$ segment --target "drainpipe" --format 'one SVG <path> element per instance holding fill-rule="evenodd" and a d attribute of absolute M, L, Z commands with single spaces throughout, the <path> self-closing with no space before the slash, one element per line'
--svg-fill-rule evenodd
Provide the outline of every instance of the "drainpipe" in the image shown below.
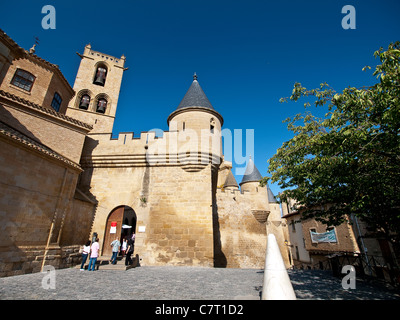
<path fill-rule="evenodd" d="M 62 195 L 64 192 L 66 182 L 67 178 L 68 169 L 66 168 L 65 168 L 63 180 L 56 205 L 56 208 L 53 217 L 49 233 L 47 240 L 43 259 L 41 268 L 41 272 L 43 272 L 43 267 L 44 269 L 46 259 L 49 249 L 50 242 L 54 231 L 55 224 L 58 214 L 60 204 L 62 199 Z"/>

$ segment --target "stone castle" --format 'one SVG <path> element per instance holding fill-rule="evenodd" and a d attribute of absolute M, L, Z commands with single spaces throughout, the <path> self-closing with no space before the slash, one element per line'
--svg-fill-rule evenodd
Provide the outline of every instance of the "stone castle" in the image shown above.
<path fill-rule="evenodd" d="M 214 108 L 201 88 L 196 75 L 179 105 L 167 118 L 169 129 L 160 136 L 153 132 L 142 132 L 138 138 L 131 132 L 119 133 L 118 138 L 113 138 L 112 131 L 126 59 L 124 55 L 118 58 L 92 50 L 90 44 L 85 47 L 73 88 L 68 83 L 57 66 L 36 56 L 33 50 L 28 51 L 21 48 L 0 29 L 0 94 L 1 154 L 3 181 L 0 185 L 2 196 L 0 200 L 1 276 L 39 271 L 45 265 L 50 264 L 60 268 L 72 265 L 79 260 L 79 248 L 86 240 L 98 235 L 102 255 L 110 254 L 110 242 L 117 237 L 128 237 L 136 233 L 135 252 L 140 258 L 140 265 L 174 265 L 245 268 L 262 268 L 264 264 L 267 233 L 276 235 L 284 261 L 289 265 L 288 249 L 284 242 L 288 238 L 285 220 L 281 218 L 280 208 L 270 189 L 259 185 L 262 177 L 251 158 L 239 186 L 232 173 L 232 163 L 223 160 L 221 131 L 224 117 Z"/>

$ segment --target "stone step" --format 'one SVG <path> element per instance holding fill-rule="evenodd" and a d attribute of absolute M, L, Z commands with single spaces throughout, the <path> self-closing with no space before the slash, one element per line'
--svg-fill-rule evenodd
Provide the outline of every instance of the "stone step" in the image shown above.
<path fill-rule="evenodd" d="M 117 259 L 117 263 L 113 265 L 110 261 L 110 257 L 106 256 L 108 257 L 103 256 L 99 257 L 96 262 L 96 270 L 123 270 L 125 271 L 129 269 L 134 268 L 139 266 L 139 256 L 137 255 L 134 257 L 132 257 L 133 262 L 132 265 L 125 266 L 125 258 L 119 257 Z M 88 268 L 89 259 L 88 259 L 84 267 L 86 271 Z M 75 267 L 76 268 L 80 269 L 80 264 Z"/>

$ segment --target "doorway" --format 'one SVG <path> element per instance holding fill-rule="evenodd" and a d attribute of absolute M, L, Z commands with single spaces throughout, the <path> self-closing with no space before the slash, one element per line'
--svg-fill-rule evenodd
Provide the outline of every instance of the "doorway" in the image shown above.
<path fill-rule="evenodd" d="M 112 251 L 111 242 L 118 238 L 121 243 L 124 238 L 129 239 L 136 230 L 136 225 L 137 217 L 135 212 L 132 208 L 128 206 L 123 205 L 119 206 L 112 210 L 107 219 L 102 252 L 102 255 L 112 255 Z"/>

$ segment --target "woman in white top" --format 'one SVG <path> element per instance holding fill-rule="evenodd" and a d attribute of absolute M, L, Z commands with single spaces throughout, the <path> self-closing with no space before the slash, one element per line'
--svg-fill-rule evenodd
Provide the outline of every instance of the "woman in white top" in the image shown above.
<path fill-rule="evenodd" d="M 86 244 L 83 246 L 82 255 L 82 261 L 80 270 L 83 271 L 84 269 L 84 265 L 86 262 L 87 258 L 89 255 L 90 251 L 90 247 L 91 241 L 88 240 Z"/>
<path fill-rule="evenodd" d="M 127 248 L 127 239 L 125 238 L 124 237 L 123 242 L 121 247 L 121 251 L 123 257 L 124 256 Z"/>

